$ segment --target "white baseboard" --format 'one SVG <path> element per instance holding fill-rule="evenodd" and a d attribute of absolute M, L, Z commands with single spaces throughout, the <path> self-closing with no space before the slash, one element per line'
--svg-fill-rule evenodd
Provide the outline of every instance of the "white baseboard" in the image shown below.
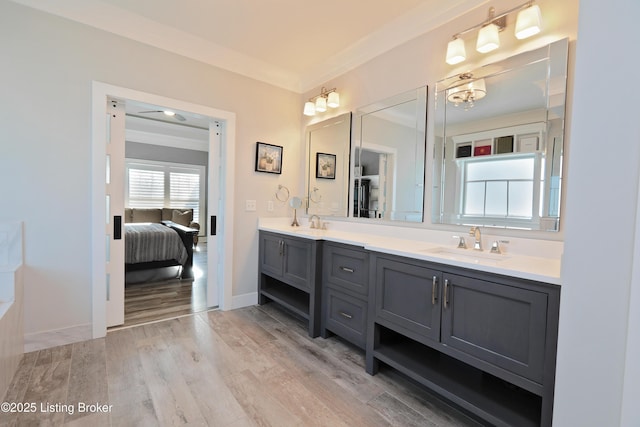
<path fill-rule="evenodd" d="M 258 292 L 253 292 L 249 293 L 235 296 L 232 297 L 232 309 L 235 309 L 255 305 L 258 303 Z"/>
<path fill-rule="evenodd" d="M 24 341 L 24 347 L 25 353 L 73 343 L 92 339 L 92 324 L 85 324 L 61 329 L 48 331 L 29 334 L 25 334 Z"/>

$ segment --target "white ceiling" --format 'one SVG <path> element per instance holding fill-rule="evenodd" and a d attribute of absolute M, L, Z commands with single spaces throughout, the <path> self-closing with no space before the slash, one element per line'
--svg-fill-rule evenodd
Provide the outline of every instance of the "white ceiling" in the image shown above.
<path fill-rule="evenodd" d="M 433 29 L 475 7 L 486 4 L 488 0 L 226 0 L 61 0 L 54 1 L 32 0 L 12 0 L 18 3 L 76 21 L 201 61 L 253 78 L 300 93 L 311 90 L 386 51 Z"/>

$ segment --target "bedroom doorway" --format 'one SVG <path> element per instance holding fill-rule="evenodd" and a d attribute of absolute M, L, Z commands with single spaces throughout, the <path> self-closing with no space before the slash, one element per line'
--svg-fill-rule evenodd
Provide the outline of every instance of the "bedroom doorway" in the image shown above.
<path fill-rule="evenodd" d="M 114 255 L 123 252 L 115 238 L 117 225 L 122 226 L 124 221 L 123 205 L 113 204 L 105 182 L 105 175 L 109 183 L 109 175 L 124 177 L 124 137 L 117 136 L 126 133 L 112 128 L 109 105 L 124 105 L 128 103 L 137 103 L 171 110 L 183 117 L 192 114 L 209 120 L 208 154 L 209 160 L 208 167 L 206 217 L 201 218 L 206 235 L 206 284 L 206 308 L 218 307 L 224 310 L 231 307 L 231 257 L 223 255 L 233 253 L 231 233 L 224 230 L 231 230 L 233 225 L 232 209 L 235 124 L 235 114 L 212 108 L 124 88 L 117 87 L 94 81 L 93 88 L 93 129 L 92 133 L 93 171 L 92 192 L 94 224 L 92 228 L 93 302 L 93 337 L 105 336 L 107 326 L 114 326 L 123 323 L 124 276 L 117 273 L 114 278 L 109 275 L 109 258 L 114 263 Z M 107 155 L 108 140 L 115 135 L 117 140 L 111 139 L 111 145 L 122 146 L 122 155 Z M 115 126 L 121 126 L 124 121 L 114 120 Z M 120 188 L 124 193 L 124 184 Z"/>
<path fill-rule="evenodd" d="M 208 233 L 207 212 L 209 164 L 210 132 L 218 133 L 216 127 L 219 123 L 216 119 L 184 111 L 176 112 L 165 107 L 127 100 L 125 104 L 125 169 L 124 173 L 125 209 L 125 245 L 131 257 L 132 248 L 138 247 L 127 239 L 137 237 L 134 229 L 148 227 L 140 224 L 150 220 L 162 229 L 160 236 L 168 229 L 158 223 L 171 221 L 196 233 L 188 246 L 180 240 L 178 232 L 172 233 L 174 248 L 163 253 L 167 259 L 152 258 L 156 261 L 150 264 L 151 252 L 159 250 L 153 246 L 145 246 L 145 251 L 137 253 L 147 259 L 125 260 L 124 327 L 190 314 L 207 310 L 208 274 Z M 177 263 L 178 247 L 188 250 L 185 265 L 165 265 Z M 158 218 L 149 218 L 147 214 L 158 213 Z M 213 185 L 218 185 L 218 179 L 212 179 Z"/>

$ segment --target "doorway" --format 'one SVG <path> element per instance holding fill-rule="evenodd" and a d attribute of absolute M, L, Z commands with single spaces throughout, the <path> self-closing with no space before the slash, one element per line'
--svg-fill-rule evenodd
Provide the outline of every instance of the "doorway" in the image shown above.
<path fill-rule="evenodd" d="M 112 279 L 107 276 L 107 260 L 110 253 L 109 244 L 110 234 L 105 232 L 105 225 L 110 219 L 111 212 L 107 213 L 109 205 L 105 184 L 105 178 L 108 168 L 114 168 L 114 158 L 107 162 L 106 152 L 109 129 L 108 101 L 114 99 L 124 103 L 135 102 L 164 107 L 175 111 L 186 112 L 210 118 L 209 135 L 209 165 L 207 218 L 203 218 L 207 225 L 207 307 L 218 306 L 222 310 L 231 309 L 232 263 L 231 257 L 224 254 L 233 254 L 233 242 L 231 238 L 233 223 L 232 209 L 233 201 L 234 146 L 235 138 L 235 114 L 221 110 L 156 95 L 118 87 L 94 81 L 93 85 L 92 132 L 92 223 L 93 317 L 93 337 L 100 337 L 106 335 L 108 298 L 120 287 L 120 278 Z M 114 144 L 124 144 L 123 140 Z"/>
<path fill-rule="evenodd" d="M 218 124 L 218 119 L 182 111 L 176 112 L 164 106 L 146 104 L 127 100 L 124 106 L 125 115 L 124 226 L 127 230 L 123 235 L 130 258 L 137 246 L 126 241 L 131 236 L 137 237 L 136 230 L 147 227 L 140 224 L 149 221 L 172 221 L 190 229 L 193 234 L 193 243 L 188 245 L 180 240 L 177 232 L 173 233 L 174 244 L 189 251 L 187 265 L 151 265 L 147 263 L 125 264 L 124 311 L 124 323 L 113 327 L 126 327 L 204 311 L 212 307 L 207 304 L 208 252 L 208 238 L 207 210 L 209 163 L 209 143 L 212 124 Z M 160 218 L 152 219 L 147 215 L 156 212 L 160 214 Z M 171 251 L 166 257 L 173 259 L 175 252 Z M 154 248 L 144 243 L 146 250 L 150 251 Z M 219 184 L 218 179 L 213 179 L 213 185 Z"/>

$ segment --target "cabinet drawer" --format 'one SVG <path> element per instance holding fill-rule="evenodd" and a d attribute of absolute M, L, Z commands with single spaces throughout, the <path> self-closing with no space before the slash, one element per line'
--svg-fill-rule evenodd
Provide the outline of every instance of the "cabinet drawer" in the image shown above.
<path fill-rule="evenodd" d="M 327 293 L 326 298 L 327 305 L 326 310 L 327 319 L 326 322 L 326 328 L 356 345 L 360 346 L 361 348 L 365 347 L 367 308 L 366 302 L 340 292 L 330 288 L 325 288 Z"/>
<path fill-rule="evenodd" d="M 367 252 L 349 247 L 344 245 L 326 244 L 324 254 L 324 267 L 325 280 L 334 286 L 349 290 L 364 296 L 368 296 L 369 256 Z"/>

